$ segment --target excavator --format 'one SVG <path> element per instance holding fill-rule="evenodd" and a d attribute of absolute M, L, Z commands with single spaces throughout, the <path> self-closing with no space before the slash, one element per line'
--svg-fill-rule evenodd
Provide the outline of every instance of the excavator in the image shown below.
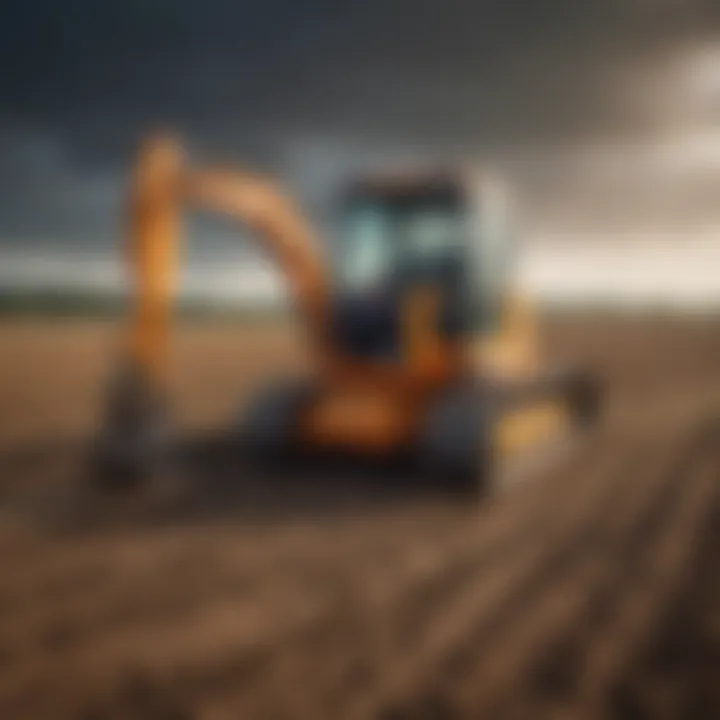
<path fill-rule="evenodd" d="M 313 371 L 307 376 L 274 379 L 244 406 L 240 419 L 222 430 L 255 462 L 270 465 L 275 458 L 299 457 L 306 450 L 369 458 L 404 457 L 418 473 L 429 474 L 440 488 L 477 496 L 490 490 L 502 458 L 539 449 L 572 432 L 593 427 L 600 414 L 601 388 L 594 374 L 579 366 L 552 371 L 542 366 L 538 326 L 532 307 L 513 286 L 514 254 L 513 219 L 508 195 L 497 182 L 466 168 L 390 169 L 351 178 L 339 188 L 334 203 L 334 241 L 322 242 L 291 197 L 270 177 L 219 167 L 194 167 L 188 161 L 181 143 L 170 135 L 154 135 L 141 144 L 131 183 L 126 255 L 133 279 L 133 304 L 119 366 L 110 387 L 93 456 L 100 475 L 138 482 L 150 475 L 171 451 L 166 380 L 183 213 L 187 210 L 209 211 L 235 217 L 282 270 L 312 353 Z"/>

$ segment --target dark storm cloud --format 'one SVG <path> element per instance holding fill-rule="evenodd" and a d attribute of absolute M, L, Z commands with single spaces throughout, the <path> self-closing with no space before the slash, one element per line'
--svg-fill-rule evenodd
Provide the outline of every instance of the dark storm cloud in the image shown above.
<path fill-rule="evenodd" d="M 648 120 L 641 107 L 617 100 L 616 91 L 628 69 L 686 39 L 704 35 L 717 21 L 719 12 L 715 0 L 545 0 L 474 0 L 343 2 L 335 0 L 173 0 L 124 0 L 120 2 L 42 0 L 4 3 L 0 25 L 0 67 L 2 71 L 0 138 L 5 159 L 0 172 L 0 238 L 31 236 L 97 237 L 113 220 L 126 155 L 141 133 L 157 124 L 180 128 L 200 150 L 261 163 L 282 163 L 283 148 L 308 136 L 478 147 L 489 152 L 569 143 L 576 139 L 642 131 Z"/>
<path fill-rule="evenodd" d="M 287 122 L 372 128 L 383 133 L 417 127 L 417 134 L 442 135 L 459 128 L 463 136 L 487 129 L 495 135 L 562 134 L 604 121 L 618 110 L 603 102 L 607 83 L 625 62 L 670 33 L 675 35 L 702 27 L 714 3 L 693 2 L 629 2 L 625 0 L 508 0 L 421 2 L 402 0 L 365 3 L 277 0 L 238 3 L 231 0 L 133 0 L 111 4 L 82 0 L 66 3 L 47 1 L 11 7 L 0 32 L 6 116 L 55 122 L 63 131 L 112 150 L 120 137 L 154 121 L 174 121 L 193 126 L 245 127 L 280 126 Z"/>

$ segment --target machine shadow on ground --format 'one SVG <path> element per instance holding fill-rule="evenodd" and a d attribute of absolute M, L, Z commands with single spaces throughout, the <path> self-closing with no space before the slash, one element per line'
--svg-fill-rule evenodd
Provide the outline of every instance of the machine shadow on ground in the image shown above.
<path fill-rule="evenodd" d="M 269 466 L 256 462 L 242 450 L 212 436 L 185 441 L 175 463 L 167 472 L 139 485 L 118 486 L 91 472 L 85 445 L 75 442 L 46 441 L 18 448 L 0 455 L 0 474 L 6 476 L 48 475 L 53 468 L 62 475 L 50 488 L 29 486 L 7 488 L 0 498 L 0 512 L 29 520 L 34 526 L 62 533 L 82 532 L 100 528 L 133 529 L 222 524 L 264 524 L 334 520 L 391 510 L 413 504 L 447 507 L 462 514 L 492 503 L 492 497 L 472 499 L 443 486 L 441 478 L 429 478 L 405 458 L 385 460 L 303 453 L 285 457 Z"/>

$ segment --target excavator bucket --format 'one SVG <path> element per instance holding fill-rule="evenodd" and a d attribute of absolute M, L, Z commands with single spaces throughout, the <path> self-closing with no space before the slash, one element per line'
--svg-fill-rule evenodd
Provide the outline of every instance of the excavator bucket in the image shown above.
<path fill-rule="evenodd" d="M 589 373 L 572 370 L 544 375 L 527 381 L 499 384 L 473 381 L 447 389 L 431 408 L 421 434 L 417 451 L 420 468 L 432 474 L 437 485 L 465 495 L 487 495 L 504 483 L 505 478 L 521 473 L 526 475 L 597 423 L 600 415 L 601 389 L 596 377 Z"/>
<path fill-rule="evenodd" d="M 601 387 L 597 376 L 576 369 L 539 377 L 528 383 L 520 383 L 515 388 L 505 388 L 506 398 L 497 404 L 497 415 L 493 441 L 497 456 L 505 474 L 531 471 L 534 466 L 552 457 L 555 451 L 566 447 L 596 425 L 600 419 L 602 400 Z"/>

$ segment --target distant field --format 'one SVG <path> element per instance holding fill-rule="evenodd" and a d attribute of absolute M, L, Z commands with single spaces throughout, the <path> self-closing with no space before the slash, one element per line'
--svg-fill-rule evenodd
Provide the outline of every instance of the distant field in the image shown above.
<path fill-rule="evenodd" d="M 129 297 L 120 292 L 100 292 L 96 290 L 46 289 L 0 288 L 0 319 L 10 319 L 18 317 L 74 319 L 111 319 L 120 317 L 128 311 Z M 579 294 L 563 299 L 537 293 L 532 295 L 545 314 L 561 317 L 576 315 L 612 318 L 634 317 L 656 321 L 690 315 L 703 316 L 702 306 L 684 306 L 671 298 L 632 302 L 592 299 Z M 287 317 L 289 308 L 284 301 L 219 300 L 210 296 L 189 296 L 185 294 L 176 301 L 175 314 L 186 319 L 211 319 L 232 318 L 248 320 L 271 320 Z M 705 315 L 712 317 L 717 313 L 709 304 Z"/>
<path fill-rule="evenodd" d="M 108 319 L 120 317 L 128 311 L 129 301 L 124 295 L 91 291 L 47 290 L 40 291 L 0 289 L 0 318 L 10 319 L 20 317 L 74 319 Z M 282 317 L 287 311 L 279 304 L 224 303 L 195 299 L 181 298 L 176 304 L 174 312 L 179 316 L 190 319 L 197 318 L 205 319 L 210 318 L 235 317 L 255 320 Z"/>

